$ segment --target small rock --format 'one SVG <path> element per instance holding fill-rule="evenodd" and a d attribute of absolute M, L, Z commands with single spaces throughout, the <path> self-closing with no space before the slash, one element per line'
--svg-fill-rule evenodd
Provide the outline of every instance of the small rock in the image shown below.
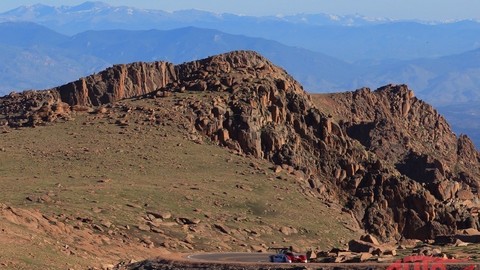
<path fill-rule="evenodd" d="M 39 199 L 40 202 L 50 203 L 54 201 L 53 200 L 49 195 L 45 194 L 46 195 L 42 195 Z"/>
<path fill-rule="evenodd" d="M 164 222 L 163 221 L 162 226 L 168 227 L 172 227 L 178 225 L 178 223 L 174 222 Z"/>
<path fill-rule="evenodd" d="M 383 250 L 383 255 L 390 255 L 395 256 L 397 255 L 397 251 L 394 249 L 388 249 L 384 251 Z"/>
<path fill-rule="evenodd" d="M 172 216 L 173 215 L 169 212 L 165 211 L 166 212 L 160 211 L 149 211 L 146 213 L 155 216 L 153 217 L 164 219 L 170 219 Z"/>
<path fill-rule="evenodd" d="M 372 253 L 374 255 L 379 256 L 383 255 L 385 251 L 386 250 L 382 247 L 375 247 L 377 248 L 373 248 L 375 249 L 369 253 Z"/>
<path fill-rule="evenodd" d="M 236 188 L 237 188 L 247 191 L 253 191 L 253 188 L 249 186 L 245 185 L 238 185 L 237 183 Z"/>
<path fill-rule="evenodd" d="M 257 245 L 251 245 L 251 249 L 253 252 L 257 252 L 264 253 L 267 251 L 263 246 Z"/>
<path fill-rule="evenodd" d="M 140 241 L 145 244 L 146 244 L 148 248 L 154 248 L 154 244 L 153 241 L 149 240 L 151 239 L 144 238 Z"/>
<path fill-rule="evenodd" d="M 219 223 L 215 224 L 214 223 L 214 227 L 217 229 L 221 232 L 226 234 L 230 234 L 230 229 L 224 225 L 222 224 L 217 224 Z"/>
<path fill-rule="evenodd" d="M 104 114 L 108 112 L 108 109 L 104 107 L 101 107 L 97 109 L 96 112 L 98 114 Z"/>
<path fill-rule="evenodd" d="M 363 252 L 370 253 L 377 248 L 376 246 L 371 243 L 359 240 L 350 240 L 348 244 L 349 250 L 355 252 Z"/>
<path fill-rule="evenodd" d="M 179 223 L 187 225 L 195 225 L 200 223 L 201 221 L 200 219 L 196 218 L 191 219 L 189 218 L 180 218 L 178 219 Z"/>
<path fill-rule="evenodd" d="M 92 227 L 94 229 L 101 232 L 104 232 L 103 228 L 102 228 L 98 225 L 97 224 L 93 224 Z"/>
<path fill-rule="evenodd" d="M 366 252 L 362 253 L 361 253 L 359 257 L 359 262 L 364 262 L 372 258 L 374 256 L 370 253 L 364 253 Z"/>
<path fill-rule="evenodd" d="M 139 225 L 138 228 L 139 230 L 144 231 L 149 231 L 152 229 L 147 225 L 141 224 L 143 225 Z"/>
<path fill-rule="evenodd" d="M 157 228 L 161 226 L 163 224 L 163 220 L 161 219 L 154 219 L 152 220 L 147 222 L 148 225 L 152 227 L 157 227 Z"/>
<path fill-rule="evenodd" d="M 353 252 L 349 251 L 340 251 L 336 253 L 336 256 L 339 257 L 351 257 L 355 254 Z"/>
<path fill-rule="evenodd" d="M 310 261 L 310 260 L 318 258 L 317 257 L 317 252 L 310 250 L 308 251 L 307 251 L 306 255 L 308 260 Z"/>
<path fill-rule="evenodd" d="M 164 231 L 158 228 L 154 228 L 156 227 L 152 228 L 151 227 L 151 231 L 155 233 L 162 234 L 164 234 Z"/>
<path fill-rule="evenodd" d="M 298 230 L 294 228 L 290 227 L 288 227 L 284 226 L 279 229 L 279 231 L 283 234 L 288 236 L 289 235 L 290 235 L 298 233 Z"/>
<path fill-rule="evenodd" d="M 112 224 L 110 221 L 104 220 L 105 221 L 101 221 L 101 225 L 107 228 L 109 228 L 113 225 Z"/>
<path fill-rule="evenodd" d="M 131 203 L 127 203 L 126 206 L 133 208 L 137 208 L 140 209 L 143 208 L 139 205 Z"/>
<path fill-rule="evenodd" d="M 102 179 L 98 180 L 98 183 L 108 183 L 112 182 L 112 179 L 108 178 L 104 178 L 106 179 Z"/>
<path fill-rule="evenodd" d="M 417 244 L 421 242 L 420 240 L 412 239 L 405 239 L 401 241 L 398 244 L 405 247 L 406 248 L 413 248 L 417 246 Z"/>
<path fill-rule="evenodd" d="M 381 263 L 386 262 L 393 262 L 391 261 L 396 260 L 394 259 L 396 258 L 391 255 L 385 255 L 377 258 L 377 262 Z"/>
<path fill-rule="evenodd" d="M 379 241 L 372 235 L 370 234 L 365 235 L 361 236 L 360 240 L 370 243 L 371 243 L 377 246 L 380 245 Z"/>
<path fill-rule="evenodd" d="M 463 232 L 463 234 L 468 235 L 479 235 L 480 233 L 480 231 L 476 230 L 478 229 L 471 228 L 467 228 L 469 229 L 465 229 L 461 232 Z"/>
<path fill-rule="evenodd" d="M 106 264 L 102 266 L 102 270 L 113 270 L 115 266 L 111 264 Z"/>
<path fill-rule="evenodd" d="M 459 239 L 458 238 L 454 244 L 454 246 L 459 247 L 464 247 L 469 245 L 469 243 L 464 242 Z"/>
<path fill-rule="evenodd" d="M 35 196 L 28 196 L 27 195 L 26 200 L 33 202 L 35 202 L 39 199 Z"/>
<path fill-rule="evenodd" d="M 434 256 L 438 256 L 442 254 L 442 251 L 440 249 L 436 248 L 435 248 L 433 249 L 432 250 L 432 255 Z"/>
<path fill-rule="evenodd" d="M 245 216 L 237 216 L 239 217 L 235 217 L 234 220 L 238 222 L 246 221 L 247 219 L 247 217 Z"/>

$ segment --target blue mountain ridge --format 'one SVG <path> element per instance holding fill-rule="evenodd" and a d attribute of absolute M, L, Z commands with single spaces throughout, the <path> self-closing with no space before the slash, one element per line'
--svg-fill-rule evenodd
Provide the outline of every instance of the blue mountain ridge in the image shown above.
<path fill-rule="evenodd" d="M 474 21 L 428 24 L 417 22 L 402 22 L 383 19 L 371 20 L 358 16 L 353 21 L 351 17 L 337 17 L 324 14 L 302 14 L 280 17 L 271 16 L 263 17 L 240 16 L 232 14 L 218 14 L 195 10 L 170 12 L 110 6 L 101 2 L 87 2 L 77 6 L 52 7 L 44 5 L 22 7 L 0 14 L 0 21 L 9 21 L 0 24 L 1 70 L 0 94 L 32 88 L 38 89 L 52 87 L 98 71 L 114 63 L 161 60 L 179 63 L 233 50 L 256 50 L 284 68 L 302 83 L 309 92 L 329 92 L 351 90 L 365 86 L 373 88 L 390 83 L 407 83 L 419 97 L 443 109 L 448 118 L 448 109 L 457 104 L 467 104 L 465 110 L 480 102 L 479 81 L 480 71 L 476 64 L 480 57 L 480 51 L 476 47 L 480 42 L 480 24 Z M 72 35 L 61 34 L 56 31 L 70 32 L 81 31 L 87 29 L 95 29 Z M 470 119 L 478 122 L 478 115 L 465 114 Z M 58 31 L 51 30 L 44 25 L 48 25 Z M 124 27 L 128 30 L 113 30 Z"/>

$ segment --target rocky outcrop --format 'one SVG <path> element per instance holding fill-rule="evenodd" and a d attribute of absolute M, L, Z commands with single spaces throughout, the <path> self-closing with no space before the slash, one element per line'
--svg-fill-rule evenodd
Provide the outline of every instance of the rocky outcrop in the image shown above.
<path fill-rule="evenodd" d="M 115 66 L 103 72 L 51 90 L 13 94 L 0 100 L 3 124 L 11 126 L 28 126 L 44 121 L 53 121 L 55 117 L 63 117 L 63 112 L 110 103 L 125 98 L 140 96 L 155 98 L 183 92 L 198 93 L 198 98 L 187 98 L 178 103 L 177 111 L 182 113 L 189 122 L 182 125 L 209 138 L 212 142 L 240 153 L 269 160 L 297 176 L 306 195 L 341 204 L 357 218 L 364 228 L 384 240 L 403 237 L 425 239 L 454 232 L 458 229 L 478 226 L 478 216 L 472 214 L 477 207 L 480 156 L 467 136 L 456 137 L 445 120 L 430 106 L 414 97 L 413 92 L 404 85 L 389 85 L 372 92 L 367 88 L 345 93 L 310 97 L 296 81 L 283 70 L 254 52 L 238 51 L 176 66 L 160 62 L 148 64 L 140 63 Z"/>
<path fill-rule="evenodd" d="M 127 65 L 116 65 L 101 72 L 81 79 L 77 81 L 49 90 L 53 92 L 58 92 L 63 102 L 67 103 L 72 106 L 74 105 L 87 106 L 98 106 L 104 104 L 112 103 L 125 98 L 129 98 L 146 94 L 177 80 L 173 64 L 162 62 L 156 62 L 152 63 L 134 63 Z"/>
<path fill-rule="evenodd" d="M 62 101 L 58 93 L 54 91 L 27 91 L 22 93 L 12 93 L 0 99 L 0 126 L 20 127 L 23 126 L 34 126 L 40 122 L 52 122 L 60 118 L 68 119 L 70 115 L 71 106 Z"/>
<path fill-rule="evenodd" d="M 364 204 L 369 199 L 358 196 L 366 208 L 363 222 L 368 229 L 386 237 L 389 231 L 397 231 L 405 237 L 424 239 L 437 235 L 453 233 L 455 228 L 478 227 L 478 220 L 468 218 L 469 212 L 473 211 L 478 200 L 478 179 L 480 179 L 479 156 L 472 142 L 464 135 L 457 138 L 444 118 L 437 113 L 431 106 L 416 98 L 406 85 L 389 85 L 374 91 L 366 88 L 347 93 L 316 96 L 314 100 L 340 122 L 348 136 L 359 141 L 367 151 L 373 153 L 392 174 L 400 174 L 400 177 L 385 179 L 384 174 L 381 186 L 374 181 L 360 189 L 362 194 L 371 194 L 370 203 Z"/>
<path fill-rule="evenodd" d="M 310 192 L 316 196 L 335 201 L 342 197 L 337 181 L 355 175 L 360 169 L 370 166 L 366 153 L 362 149 L 353 147 L 356 142 L 347 137 L 338 124 L 315 108 L 309 97 L 298 83 L 284 71 L 257 54 L 250 52 L 238 52 L 213 57 L 203 60 L 185 64 L 177 67 L 180 83 L 169 90 L 178 91 L 190 90 L 197 91 L 207 90 L 227 94 L 214 96 L 209 102 L 194 102 L 187 104 L 193 114 L 196 129 L 216 142 L 239 152 L 271 160 L 277 164 L 289 166 L 301 174 L 301 179 L 311 190 Z M 205 83 L 204 87 L 197 87 Z"/>
<path fill-rule="evenodd" d="M 93 106 L 98 106 L 115 102 L 122 99 L 135 97 L 150 93 L 172 82 L 177 80 L 177 77 L 174 65 L 170 63 L 160 62 L 152 63 L 134 63 L 126 65 L 116 65 L 101 72 L 55 88 L 44 91 L 29 91 L 21 93 L 13 93 L 0 99 L 0 125 L 8 125 L 13 127 L 28 126 L 33 126 L 40 123 L 51 122 L 60 117 L 67 117 L 70 110 L 79 110 L 88 111 Z"/>

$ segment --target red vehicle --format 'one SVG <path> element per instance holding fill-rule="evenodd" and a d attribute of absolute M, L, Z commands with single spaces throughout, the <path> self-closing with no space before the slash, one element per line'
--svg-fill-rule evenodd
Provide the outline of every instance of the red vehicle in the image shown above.
<path fill-rule="evenodd" d="M 287 263 L 307 263 L 308 261 L 306 255 L 300 254 L 296 254 L 292 252 L 292 248 L 271 248 L 269 249 L 277 250 L 277 254 L 271 255 L 270 256 L 270 262 Z"/>

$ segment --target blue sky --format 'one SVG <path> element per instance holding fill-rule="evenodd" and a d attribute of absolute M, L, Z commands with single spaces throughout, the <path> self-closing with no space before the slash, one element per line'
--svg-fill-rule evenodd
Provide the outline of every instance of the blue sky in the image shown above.
<path fill-rule="evenodd" d="M 115 0 L 104 0 L 104 2 L 114 5 L 124 5 L 143 8 L 160 9 L 169 11 L 194 8 L 222 13 L 223 12 L 250 15 L 276 15 L 281 14 L 285 15 L 299 13 L 326 13 L 339 15 L 358 14 L 373 17 L 384 17 L 396 19 L 448 20 L 453 19 L 480 19 L 480 0 Z M 76 5 L 87 0 L 0 0 L 0 11 L 6 11 L 21 5 L 29 5 L 40 3 L 56 6 L 65 5 Z"/>

